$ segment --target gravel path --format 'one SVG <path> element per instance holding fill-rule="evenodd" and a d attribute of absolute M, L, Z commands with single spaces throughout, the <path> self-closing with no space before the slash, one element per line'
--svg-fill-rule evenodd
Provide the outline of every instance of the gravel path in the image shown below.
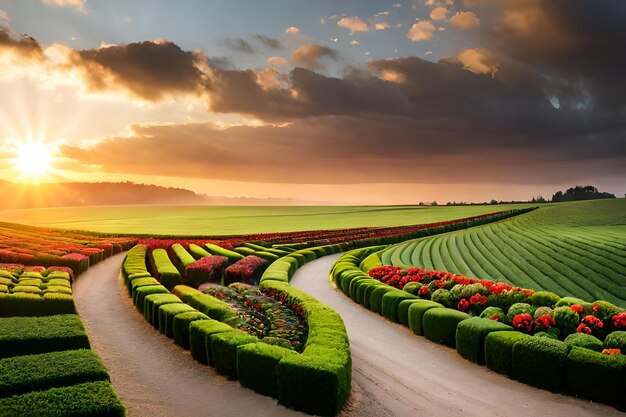
<path fill-rule="evenodd" d="M 334 255 L 321 258 L 304 266 L 296 272 L 291 284 L 320 299 L 338 312 L 343 318 L 350 338 L 353 361 L 353 394 L 343 416 L 500 416 L 541 417 L 624 416 L 624 414 L 611 407 L 537 389 L 517 382 L 461 358 L 454 350 L 428 341 L 424 338 L 416 336 L 406 327 L 393 323 L 355 303 L 328 282 L 330 268 L 339 255 Z"/>
<path fill-rule="evenodd" d="M 119 254 L 91 268 L 78 279 L 73 288 L 75 300 L 81 317 L 86 326 L 93 349 L 99 354 L 110 373 L 113 386 L 126 406 L 129 416 L 171 417 L 222 416 L 247 416 L 272 417 L 305 415 L 278 405 L 275 399 L 262 396 L 240 386 L 237 381 L 230 381 L 218 374 L 214 370 L 193 360 L 188 351 L 183 350 L 148 324 L 133 306 L 119 275 L 119 270 L 124 254 Z"/>

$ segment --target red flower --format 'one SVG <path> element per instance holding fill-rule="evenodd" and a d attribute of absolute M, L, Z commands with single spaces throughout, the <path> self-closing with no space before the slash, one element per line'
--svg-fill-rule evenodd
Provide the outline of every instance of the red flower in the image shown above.
<path fill-rule="evenodd" d="M 601 308 L 601 306 L 599 304 L 595 303 L 593 303 L 592 308 L 594 312 L 598 312 Z"/>
<path fill-rule="evenodd" d="M 583 323 L 589 327 L 592 328 L 598 329 L 602 328 L 604 323 L 598 318 L 592 315 L 588 315 L 583 318 L 582 323 Z"/>
<path fill-rule="evenodd" d="M 580 333 L 592 334 L 592 331 L 588 326 L 583 323 L 581 323 L 577 328 L 577 332 Z"/>
<path fill-rule="evenodd" d="M 579 314 L 582 314 L 583 310 L 583 307 L 581 305 L 577 304 L 574 304 L 570 306 L 570 309 L 575 312 Z"/>
<path fill-rule="evenodd" d="M 523 313 L 515 316 L 512 323 L 514 327 L 519 330 L 530 332 L 532 330 L 533 322 L 533 318 L 529 314 Z"/>
<path fill-rule="evenodd" d="M 556 323 L 553 317 L 552 317 L 548 314 L 544 314 L 536 319 L 535 322 L 536 327 L 540 329 L 547 329 L 556 325 Z"/>
<path fill-rule="evenodd" d="M 443 288 L 446 284 L 446 283 L 445 279 L 440 279 L 435 282 L 435 285 L 439 288 Z"/>
<path fill-rule="evenodd" d="M 429 295 L 430 293 L 430 291 L 428 287 L 426 286 L 422 286 L 418 291 L 418 295 L 424 297 Z"/>
<path fill-rule="evenodd" d="M 470 306 L 470 303 L 464 298 L 460 300 L 457 305 L 458 310 L 464 312 L 468 310 Z"/>
<path fill-rule="evenodd" d="M 616 314 L 611 317 L 613 324 L 616 328 L 626 328 L 626 312 L 622 312 L 617 314 Z"/>
<path fill-rule="evenodd" d="M 496 321 L 500 321 L 501 317 L 499 314 L 495 314 L 489 317 L 492 320 Z"/>
<path fill-rule="evenodd" d="M 618 348 L 614 349 L 604 349 L 602 350 L 602 354 L 612 355 L 616 355 L 621 354 L 621 350 Z"/>

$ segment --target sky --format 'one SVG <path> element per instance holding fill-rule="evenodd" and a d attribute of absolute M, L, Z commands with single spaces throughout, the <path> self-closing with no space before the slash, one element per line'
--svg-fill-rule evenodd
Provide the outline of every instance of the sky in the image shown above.
<path fill-rule="evenodd" d="M 287 198 L 341 204 L 405 204 L 434 201 L 525 200 L 579 184 L 591 184 L 622 197 L 626 191 L 626 57 L 626 2 L 619 0 L 524 0 L 288 1 L 194 0 L 170 1 L 0 0 L 0 179 L 18 181 L 132 181 L 187 188 L 208 195 Z"/>

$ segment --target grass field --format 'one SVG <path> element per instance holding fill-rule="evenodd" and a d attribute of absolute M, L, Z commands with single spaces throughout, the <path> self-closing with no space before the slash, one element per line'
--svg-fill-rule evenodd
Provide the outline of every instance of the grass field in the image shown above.
<path fill-rule="evenodd" d="M 530 213 L 499 222 L 465 230 L 407 242 L 392 247 L 385 251 L 382 256 L 384 264 L 415 265 L 426 269 L 445 270 L 471 277 L 500 280 L 531 289 L 545 289 L 563 296 L 570 295 L 589 300 L 604 299 L 626 308 L 626 199 L 615 199 L 584 202 L 562 203 L 543 207 Z"/>
<path fill-rule="evenodd" d="M 389 206 L 385 207 L 349 206 L 162 206 L 120 206 L 74 207 L 14 210 L 0 212 L 1 221 L 39 226 L 100 232 L 173 235 L 216 235 L 261 233 L 377 226 L 396 226 L 437 222 L 532 206 L 528 204 L 492 205 L 447 207 Z"/>

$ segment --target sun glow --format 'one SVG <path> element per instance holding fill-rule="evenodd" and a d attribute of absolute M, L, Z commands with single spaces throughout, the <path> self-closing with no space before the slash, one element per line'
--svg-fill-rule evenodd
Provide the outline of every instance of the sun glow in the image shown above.
<path fill-rule="evenodd" d="M 13 163 L 15 167 L 24 177 L 38 181 L 52 172 L 55 151 L 51 146 L 39 141 L 31 141 L 17 145 L 14 151 L 15 155 Z"/>

